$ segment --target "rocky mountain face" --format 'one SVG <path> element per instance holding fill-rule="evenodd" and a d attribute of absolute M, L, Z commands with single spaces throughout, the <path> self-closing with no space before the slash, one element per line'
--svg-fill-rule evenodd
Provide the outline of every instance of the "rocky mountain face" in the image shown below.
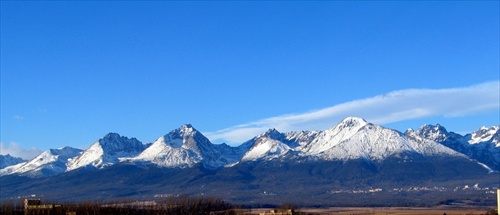
<path fill-rule="evenodd" d="M 358 118 L 347 118 L 332 128 L 324 131 L 304 131 L 300 132 L 280 133 L 274 129 L 271 129 L 265 133 L 254 138 L 245 144 L 251 144 L 250 148 L 242 157 L 241 162 L 260 160 L 260 159 L 269 160 L 293 156 L 293 158 L 298 160 L 305 159 L 311 159 L 327 161 L 338 160 L 343 161 L 361 159 L 371 162 L 379 162 L 391 156 L 397 156 L 401 154 L 417 154 L 424 157 L 433 156 L 447 156 L 464 158 L 465 156 L 434 141 L 422 137 L 410 132 L 403 134 L 397 131 L 369 123 L 362 119 Z"/>
<path fill-rule="evenodd" d="M 410 129 L 404 133 L 367 122 L 361 118 L 349 117 L 326 131 L 306 131 L 282 133 L 272 128 L 235 148 L 224 144 L 213 144 L 189 123 L 162 136 L 150 144 L 143 144 L 134 138 L 129 138 L 113 133 L 108 134 L 84 150 L 67 147 L 55 150 L 48 150 L 30 161 L 6 166 L 0 170 L 0 186 L 3 198 L 21 195 L 26 192 L 47 194 L 48 190 L 55 189 L 59 191 L 58 199 L 68 195 L 83 198 L 91 194 L 106 198 L 150 196 L 160 193 L 228 195 L 234 201 L 245 201 L 245 195 L 249 198 L 274 198 L 273 194 L 319 196 L 335 188 L 369 188 L 382 185 L 386 187 L 417 185 L 421 186 L 438 183 L 448 184 L 466 180 L 485 180 L 499 172 L 499 127 L 484 128 L 464 136 L 448 131 L 442 126 L 425 125 L 415 131 Z M 73 186 L 84 187 L 85 191 L 74 190 Z M 492 184 L 499 187 L 498 180 L 493 180 Z M 42 182 L 35 178 L 45 178 Z"/>
<path fill-rule="evenodd" d="M 124 161 L 131 162 L 151 163 L 161 167 L 175 167 L 186 168 L 194 166 L 196 164 L 201 163 L 208 168 L 217 168 L 225 165 L 229 163 L 234 162 L 236 158 L 231 147 L 224 145 L 214 145 L 204 136 L 190 125 L 187 124 L 178 129 L 174 130 L 158 139 L 150 146 L 137 156 L 129 159 L 123 159 Z"/>
<path fill-rule="evenodd" d="M 0 169 L 2 169 L 9 166 L 15 165 L 26 161 L 21 158 L 17 157 L 14 157 L 9 154 L 5 155 L 0 155 Z"/>
<path fill-rule="evenodd" d="M 121 136 L 115 133 L 109 133 L 90 146 L 90 147 L 77 156 L 68 159 L 66 164 L 68 172 L 69 171 L 81 168 L 103 168 L 119 163 L 119 159 L 125 157 L 132 157 L 137 155 L 143 151 L 145 146 L 141 142 L 134 138 L 129 138 Z"/>
<path fill-rule="evenodd" d="M 26 162 L 20 163 L 16 165 L 11 168 L 8 167 L 0 170 L 0 175 L 10 174 L 14 174 L 25 175 L 33 177 L 39 177 L 55 175 L 63 173 L 67 170 L 67 166 L 68 160 L 80 154 L 82 150 L 70 147 L 63 147 L 65 148 L 47 150 L 36 157 Z"/>
<path fill-rule="evenodd" d="M 414 133 L 423 138 L 434 141 L 466 155 L 473 159 L 486 165 L 495 171 L 500 171 L 500 126 L 493 126 L 490 128 L 483 127 L 478 130 L 464 136 L 452 132 L 448 132 L 443 126 L 439 125 L 425 125 L 415 131 L 408 130 L 407 133 Z"/>
<path fill-rule="evenodd" d="M 500 130 L 498 126 L 488 128 L 484 127 L 479 130 L 464 136 L 448 131 L 440 125 L 425 125 L 415 131 L 410 129 L 404 133 L 367 122 L 362 118 L 350 117 L 345 119 L 333 127 L 324 131 L 308 131 L 281 133 L 275 129 L 270 129 L 266 132 L 253 138 L 237 147 L 232 147 L 225 144 L 212 144 L 204 135 L 189 124 L 184 125 L 159 138 L 151 144 L 145 145 L 134 138 L 128 138 L 115 133 L 109 133 L 85 150 L 74 149 L 70 147 L 48 150 L 22 166 L 12 167 L 21 160 L 12 161 L 8 156 L 3 156 L 2 169 L 10 167 L 10 171 L 0 172 L 2 175 L 39 171 L 41 168 L 52 173 L 48 175 L 57 174 L 82 168 L 104 168 L 121 163 L 150 164 L 166 168 L 188 168 L 200 164 L 209 169 L 214 169 L 233 166 L 239 163 L 263 160 L 287 160 L 288 162 L 310 160 L 326 161 L 339 160 L 344 161 L 348 160 L 363 159 L 369 162 L 380 162 L 389 157 L 399 156 L 403 154 L 413 154 L 425 157 L 434 156 L 470 158 L 484 164 L 494 171 L 500 171 Z M 49 171 L 52 167 L 55 171 Z"/>
<path fill-rule="evenodd" d="M 18 157 L 14 157 L 9 154 L 5 155 L 0 155 L 0 176 L 4 175 L 8 175 L 13 173 L 16 170 L 26 163 L 27 162 L 23 159 Z"/>

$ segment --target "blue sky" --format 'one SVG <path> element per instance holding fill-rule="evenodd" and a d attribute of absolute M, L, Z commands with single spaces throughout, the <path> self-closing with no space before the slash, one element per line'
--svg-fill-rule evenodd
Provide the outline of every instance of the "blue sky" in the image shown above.
<path fill-rule="evenodd" d="M 84 149 L 108 132 L 115 132 L 147 143 L 186 123 L 190 123 L 216 143 L 227 142 L 234 145 L 274 126 L 281 131 L 327 129 L 345 117 L 353 115 L 365 118 L 369 121 L 402 131 L 426 124 L 440 124 L 452 131 L 464 133 L 476 130 L 481 126 L 500 125 L 499 1 L 395 2 L 149 2 L 83 2 L 33 2 L 1 1 L 1 154 L 9 153 L 28 158 L 41 150 L 71 146 Z"/>

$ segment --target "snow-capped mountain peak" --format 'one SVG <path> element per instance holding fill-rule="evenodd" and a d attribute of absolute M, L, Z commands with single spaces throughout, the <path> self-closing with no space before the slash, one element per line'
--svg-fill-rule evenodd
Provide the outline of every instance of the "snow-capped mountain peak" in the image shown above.
<path fill-rule="evenodd" d="M 404 134 L 398 131 L 370 123 L 359 117 L 348 117 L 329 129 L 322 131 L 308 131 L 281 133 L 272 128 L 237 147 L 232 147 L 225 144 L 213 145 L 204 135 L 188 123 L 158 138 L 155 142 L 145 145 L 134 138 L 123 137 L 116 133 L 109 133 L 94 143 L 84 151 L 68 148 L 48 150 L 29 162 L 2 169 L 0 175 L 15 173 L 37 175 L 49 175 L 84 167 L 103 168 L 123 162 L 153 164 L 161 167 L 176 168 L 186 168 L 198 165 L 213 169 L 224 167 L 230 167 L 242 162 L 279 160 L 283 162 L 296 160 L 300 162 L 313 160 L 318 161 L 346 160 L 361 159 L 373 162 L 380 162 L 389 157 L 413 156 L 428 157 L 436 156 L 464 158 L 465 155 L 498 170 L 500 150 L 499 141 L 500 132 L 498 125 L 490 128 L 483 127 L 479 130 L 465 136 L 450 132 L 440 125 L 425 125 L 416 130 L 408 129 Z"/>
<path fill-rule="evenodd" d="M 82 150 L 70 147 L 65 147 L 58 149 L 50 149 L 42 153 L 36 157 L 27 162 L 23 165 L 14 170 L 13 173 L 26 174 L 32 176 L 42 176 L 53 175 L 61 173 L 67 170 L 66 164 L 70 158 L 77 156 L 81 153 Z"/>
<path fill-rule="evenodd" d="M 493 126 L 492 128 L 482 127 L 478 130 L 464 136 L 453 132 L 448 132 L 443 126 L 439 125 L 424 125 L 414 132 L 406 132 L 406 136 L 417 136 L 424 139 L 433 141 L 450 148 L 482 163 L 497 171 L 500 169 L 500 144 L 498 143 L 500 138 L 500 133 L 498 130 L 498 126 Z"/>
<path fill-rule="evenodd" d="M 89 166 L 97 168 L 101 168 L 118 163 L 120 158 L 127 157 L 132 157 L 138 154 L 144 150 L 144 146 L 141 142 L 134 138 L 128 138 L 115 133 L 109 133 L 102 138 L 97 141 L 93 144 L 87 149 L 82 152 L 79 156 L 69 160 L 68 165 L 68 171 L 80 168 Z"/>
<path fill-rule="evenodd" d="M 425 156 L 445 155 L 448 156 L 460 156 L 459 154 L 433 141 L 416 138 L 408 134 L 414 134 L 414 130 L 408 130 L 405 135 L 395 130 L 372 124 L 360 118 L 349 117 L 342 121 L 333 128 L 325 131 L 317 135 L 306 148 L 306 150 L 302 151 L 302 155 L 307 155 L 316 156 L 326 160 L 337 160 L 364 159 L 374 161 L 380 161 L 391 156 L 398 156 L 401 154 L 419 154 Z M 437 133 L 446 132 L 445 127 L 437 126 L 438 127 L 426 126 L 431 131 Z"/>
<path fill-rule="evenodd" d="M 149 162 L 157 165 L 163 167 L 189 167 L 201 161 L 201 158 L 194 153 L 182 148 L 183 143 L 183 139 L 171 139 L 171 136 L 166 135 L 159 138 L 152 144 L 142 152 L 136 157 L 129 159 L 129 161 L 136 162 Z"/>
<path fill-rule="evenodd" d="M 139 151 L 143 149 L 143 144 L 135 138 L 130 138 L 124 137 L 116 133 L 109 133 L 106 135 L 97 142 L 103 149 L 105 151 L 108 153 L 113 154 L 124 152 L 135 152 Z"/>
<path fill-rule="evenodd" d="M 348 117 L 343 120 L 336 125 L 332 128 L 325 131 L 319 133 L 315 139 L 307 146 L 305 150 L 307 154 L 318 154 L 325 151 L 330 149 L 336 145 L 350 138 L 354 135 L 363 127 L 369 124 L 366 120 L 356 117 Z"/>
<path fill-rule="evenodd" d="M 286 138 L 286 135 L 284 133 L 280 133 L 279 131 L 274 128 L 272 128 L 266 131 L 266 132 L 259 135 L 254 138 L 255 140 L 266 139 L 282 140 Z"/>
<path fill-rule="evenodd" d="M 190 124 L 186 124 L 178 128 L 159 138 L 149 147 L 136 157 L 129 160 L 131 161 L 150 162 L 163 167 L 190 167 L 196 164 L 201 163 L 207 167 L 211 168 L 215 168 L 223 166 L 227 164 L 228 160 L 234 160 L 225 157 L 219 150 L 223 150 L 227 151 L 225 147 L 221 146 L 217 147 L 212 144 L 207 138 L 192 126 Z"/>
<path fill-rule="evenodd" d="M 395 131 L 368 123 L 364 123 L 357 126 L 352 126 L 347 128 L 355 128 L 354 130 L 346 129 L 347 131 L 338 130 L 341 131 L 334 135 L 330 134 L 332 138 L 331 139 L 323 138 L 318 140 L 317 144 L 324 146 L 330 146 L 330 148 L 325 148 L 316 155 L 327 160 L 344 160 L 353 159 L 380 160 L 392 154 L 399 152 L 407 151 L 411 150 L 407 140 L 399 133 Z"/>
<path fill-rule="evenodd" d="M 436 140 L 428 138 L 429 137 L 422 136 L 417 132 L 408 132 L 404 134 L 411 144 L 411 147 L 417 152 L 424 155 L 441 155 L 459 157 L 465 156 L 443 145 L 438 143 Z M 446 129 L 443 127 L 438 127 L 437 124 L 438 129 L 433 128 L 434 131 L 440 131 L 440 132 L 432 133 L 430 134 L 439 134 L 444 130 L 446 133 Z M 443 135 L 434 135 L 434 137 L 443 138 Z M 449 137 L 444 137 L 445 140 Z"/>
<path fill-rule="evenodd" d="M 496 145 L 496 147 L 500 147 L 500 127 L 498 126 L 493 126 L 489 128 L 485 127 L 487 126 L 482 126 L 480 129 L 471 133 L 471 138 L 468 142 L 471 144 L 476 144 L 482 142 L 486 142 L 490 141 Z"/>
<path fill-rule="evenodd" d="M 191 148 L 191 146 L 194 150 L 198 150 L 198 147 L 195 143 L 193 146 L 193 141 L 188 141 L 193 138 L 204 139 L 200 142 L 205 143 L 209 142 L 207 138 L 205 137 L 197 130 L 190 124 L 186 124 L 179 127 L 181 128 L 176 129 L 161 137 L 157 140 L 163 142 L 168 145 L 174 148 L 181 148 L 179 147 L 187 148 Z"/>
<path fill-rule="evenodd" d="M 181 131 L 186 132 L 192 132 L 197 130 L 189 123 L 185 123 L 187 124 L 182 125 L 180 128 Z"/>
<path fill-rule="evenodd" d="M 182 136 L 192 136 L 200 132 L 194 128 L 191 124 L 188 123 L 183 125 L 180 128 L 176 129 L 170 133 L 177 133 Z"/>
<path fill-rule="evenodd" d="M 426 124 L 415 131 L 416 134 L 425 138 L 440 142 L 444 141 L 449 138 L 449 133 L 444 127 L 439 124 L 435 125 L 436 126 L 432 125 Z"/>
<path fill-rule="evenodd" d="M 348 117 L 344 119 L 335 127 L 343 128 L 352 127 L 361 127 L 369 123 L 365 120 L 365 119 L 357 117 Z"/>
<path fill-rule="evenodd" d="M 241 160 L 246 161 L 255 160 L 263 158 L 271 159 L 285 154 L 292 148 L 286 144 L 286 138 L 285 134 L 281 133 L 273 128 L 260 135 L 259 135 L 248 142 L 244 144 L 252 143 L 252 145 L 249 149 L 243 156 Z"/>

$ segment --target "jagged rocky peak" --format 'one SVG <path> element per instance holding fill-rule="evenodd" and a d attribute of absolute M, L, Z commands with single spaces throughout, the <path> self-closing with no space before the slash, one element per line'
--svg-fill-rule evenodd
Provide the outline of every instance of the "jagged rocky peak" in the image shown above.
<path fill-rule="evenodd" d="M 429 139 L 440 142 L 445 141 L 449 136 L 449 132 L 444 127 L 439 124 L 433 125 L 426 124 L 415 131 L 416 135 Z"/>
<path fill-rule="evenodd" d="M 257 160 L 262 158 L 267 159 L 274 158 L 287 153 L 291 149 L 288 145 L 284 143 L 279 140 L 268 138 L 258 138 L 253 141 L 252 147 L 245 153 L 241 159 L 241 161 Z"/>
<path fill-rule="evenodd" d="M 181 134 L 190 135 L 188 134 L 198 133 L 198 131 L 190 124 L 188 123 L 183 125 L 178 129 Z"/>
<path fill-rule="evenodd" d="M 103 168 L 118 163 L 120 158 L 127 157 L 131 157 L 135 156 L 144 150 L 145 146 L 141 142 L 134 138 L 130 138 L 120 135 L 116 133 L 108 133 L 102 138 L 97 141 L 84 151 L 77 157 L 69 159 L 67 165 L 67 171 L 69 171 L 80 168 L 84 167 L 88 167 L 92 166 L 98 168 Z"/>
<path fill-rule="evenodd" d="M 404 133 L 405 135 L 413 133 L 415 133 L 415 129 L 414 131 L 412 128 L 408 128 Z"/>
<path fill-rule="evenodd" d="M 74 155 L 79 153 L 83 150 L 67 146 L 62 148 L 56 149 L 51 149 L 49 150 L 50 154 L 54 155 L 67 156 L 74 156 Z"/>
<path fill-rule="evenodd" d="M 20 163 L 25 162 L 25 160 L 21 158 L 17 157 L 14 157 L 9 154 L 5 155 L 0 155 L 0 169 L 4 168 L 8 166 L 14 165 Z"/>
<path fill-rule="evenodd" d="M 217 168 L 227 164 L 224 157 L 219 150 L 231 153 L 233 152 L 229 146 L 224 147 L 224 145 L 216 146 L 211 143 L 204 135 L 189 124 L 185 124 L 178 128 L 157 139 L 153 144 L 143 151 L 140 155 L 130 160 L 150 162 L 163 167 L 179 167 L 183 168 L 190 167 L 198 163 L 200 163 L 206 167 L 211 168 Z"/>
<path fill-rule="evenodd" d="M 404 153 L 411 153 L 426 156 L 457 156 L 445 146 L 454 149 L 488 165 L 498 166 L 498 141 L 500 133 L 497 125 L 491 128 L 484 127 L 465 137 L 448 131 L 441 125 L 425 125 L 415 131 L 410 128 L 404 135 L 394 130 L 370 123 L 360 117 L 347 117 L 330 129 L 323 131 L 309 131 L 280 133 L 277 129 L 272 128 L 237 147 L 232 147 L 224 144 L 214 145 L 200 132 L 190 124 L 185 124 L 160 137 L 153 143 L 145 145 L 134 138 L 128 138 L 115 133 L 109 133 L 97 141 L 84 151 L 68 147 L 56 150 L 50 150 L 41 157 L 28 168 L 9 171 L 6 174 L 30 171 L 35 169 L 44 171 L 48 169 L 40 166 L 51 166 L 51 174 L 87 167 L 103 168 L 123 162 L 151 163 L 163 167 L 178 167 L 185 168 L 200 164 L 209 168 L 230 167 L 239 162 L 263 160 L 314 159 L 320 161 L 359 159 L 361 158 L 374 161 L 380 161 L 388 157 Z M 497 142 L 497 148 L 489 146 Z M 477 140 L 479 144 L 468 144 Z M 471 148 L 476 146 L 479 150 Z M 489 158 L 480 160 L 485 156 Z"/>
<path fill-rule="evenodd" d="M 498 129 L 496 132 L 490 140 L 491 140 L 491 142 L 495 143 L 496 147 L 500 147 L 500 132 Z"/>
<path fill-rule="evenodd" d="M 358 117 L 347 117 L 341 121 L 336 125 L 334 127 L 324 131 L 319 132 L 310 142 L 304 145 L 304 149 L 307 154 L 311 154 L 315 155 L 323 152 L 330 149 L 336 145 L 352 137 L 353 135 L 357 134 L 360 129 L 369 124 L 366 120 Z"/>
<path fill-rule="evenodd" d="M 284 134 L 279 132 L 279 131 L 274 128 L 272 128 L 268 130 L 263 134 L 258 136 L 261 137 L 268 137 L 272 139 L 280 139 L 284 138 Z"/>
<path fill-rule="evenodd" d="M 199 131 L 194 128 L 191 124 L 185 124 L 180 127 L 172 131 L 165 135 L 163 136 L 167 137 L 168 136 L 172 138 L 179 138 L 181 139 L 185 137 L 195 136 L 196 134 L 200 133 Z"/>
<path fill-rule="evenodd" d="M 159 141 L 162 141 L 167 144 L 174 148 L 187 147 L 187 148 L 194 147 L 199 144 L 207 144 L 211 142 L 190 124 L 183 124 L 180 128 L 173 130 L 159 139 Z"/>
<path fill-rule="evenodd" d="M 26 175 L 33 177 L 37 177 L 53 175 L 59 174 L 64 172 L 67 168 L 66 164 L 70 158 L 78 156 L 82 150 L 70 147 L 63 147 L 65 148 L 54 149 L 50 149 L 45 151 L 11 172 Z"/>
<path fill-rule="evenodd" d="M 480 129 L 471 133 L 471 138 L 469 141 L 470 144 L 472 144 L 491 141 L 492 143 L 496 144 L 497 147 L 500 147 L 500 126 L 493 126 L 489 128 L 483 125 Z"/>
<path fill-rule="evenodd" d="M 132 140 L 136 138 L 128 138 L 117 133 L 111 132 L 110 132 L 100 139 L 100 140 L 102 143 L 119 142 L 124 139 L 130 139 Z"/>
<path fill-rule="evenodd" d="M 102 138 L 97 141 L 97 145 L 98 144 L 102 147 L 104 151 L 113 152 L 118 152 L 123 151 L 125 152 L 140 151 L 144 149 L 144 145 L 140 141 L 135 138 L 129 138 L 112 132 L 107 134 Z"/>

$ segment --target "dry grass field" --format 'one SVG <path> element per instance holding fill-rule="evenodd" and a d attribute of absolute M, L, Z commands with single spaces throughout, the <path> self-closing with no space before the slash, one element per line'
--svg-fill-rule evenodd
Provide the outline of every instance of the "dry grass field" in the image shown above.
<path fill-rule="evenodd" d="M 363 214 L 386 215 L 444 215 L 442 214 L 451 215 L 475 215 L 486 214 L 487 210 L 492 208 L 488 208 L 480 209 L 476 208 L 472 209 L 443 208 L 442 208 L 328 208 L 324 209 L 301 209 L 300 211 L 313 214 L 340 214 L 359 215 Z"/>
<path fill-rule="evenodd" d="M 354 207 L 334 207 L 332 208 L 304 208 L 297 210 L 307 214 L 330 215 L 397 215 L 444 215 L 442 214 L 451 215 L 478 215 L 485 214 L 490 209 L 494 209 L 493 207 L 487 208 L 473 208 L 469 209 L 461 208 L 405 208 L 401 207 L 387 208 L 368 208 L 362 207 L 358 208 Z M 258 214 L 262 212 L 268 211 L 272 208 L 261 208 L 259 209 L 253 209 L 247 213 L 250 214 Z"/>

